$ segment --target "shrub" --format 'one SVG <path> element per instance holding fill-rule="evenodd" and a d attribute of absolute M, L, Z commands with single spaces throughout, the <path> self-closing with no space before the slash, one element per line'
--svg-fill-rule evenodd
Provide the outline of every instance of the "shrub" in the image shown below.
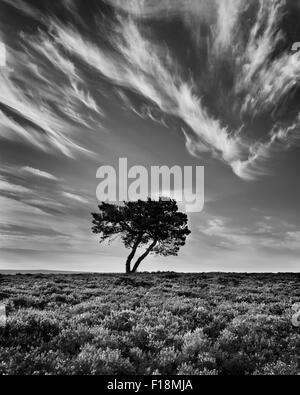
<path fill-rule="evenodd" d="M 120 350 L 112 350 L 108 348 L 105 350 L 99 349 L 92 345 L 86 345 L 82 350 L 75 361 L 73 373 L 78 374 L 86 375 L 90 374 L 95 375 L 115 375 L 122 374 L 129 375 L 134 373 L 134 369 L 128 359 L 122 357 Z"/>
<path fill-rule="evenodd" d="M 146 273 L 133 276 L 115 275 L 82 275 L 0 276 L 1 286 L 0 298 L 4 297 L 8 318 L 6 328 L 0 328 L 0 374 L 145 374 L 250 375 L 288 375 L 299 374 L 300 329 L 291 324 L 292 304 L 299 301 L 297 294 L 300 283 L 300 276 L 295 274 L 268 275 L 264 274 L 251 275 L 239 274 L 186 274 L 170 273 L 150 274 Z"/>

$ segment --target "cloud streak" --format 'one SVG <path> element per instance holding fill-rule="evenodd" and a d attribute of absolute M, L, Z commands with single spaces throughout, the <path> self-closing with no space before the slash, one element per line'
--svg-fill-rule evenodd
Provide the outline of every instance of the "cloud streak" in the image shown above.
<path fill-rule="evenodd" d="M 5 107 L 0 109 L 0 121 L 7 139 L 11 131 L 42 150 L 56 149 L 66 156 L 74 157 L 78 151 L 88 153 L 90 151 L 73 140 L 73 135 L 81 126 L 87 131 L 95 126 L 86 112 L 95 113 L 99 119 L 106 115 L 85 84 L 82 66 L 83 64 L 111 84 L 120 88 L 129 89 L 140 97 L 146 106 L 150 104 L 164 115 L 178 119 L 181 123 L 189 153 L 195 156 L 211 155 L 230 166 L 238 177 L 250 180 L 269 173 L 268 164 L 278 149 L 288 148 L 292 141 L 296 145 L 300 111 L 291 118 L 288 112 L 291 103 L 290 99 L 300 83 L 300 53 L 292 53 L 288 50 L 286 38 L 282 29 L 286 3 L 282 0 L 256 0 L 251 6 L 244 0 L 204 1 L 166 1 L 159 2 L 134 0 L 125 3 L 115 0 L 106 1 L 117 11 L 115 20 L 109 24 L 110 36 L 104 41 L 97 35 L 95 40 L 83 33 L 72 23 L 64 24 L 54 17 L 43 18 L 49 26 L 35 35 L 21 34 L 22 55 L 16 49 L 10 48 L 10 66 L 0 70 L 0 101 Z M 152 27 L 152 20 L 163 19 L 170 23 L 174 17 L 180 18 L 193 37 L 195 54 L 201 50 L 203 54 L 201 73 L 191 72 L 188 77 L 183 70 L 188 66 L 175 56 L 167 41 L 164 45 L 159 42 Z M 259 136 L 246 119 L 255 120 L 266 114 L 270 119 L 271 127 Z M 39 11 L 20 1 L 14 6 L 31 16 Z M 208 89 L 212 85 L 219 90 L 219 97 L 211 104 L 208 97 Z M 195 27 L 196 23 L 207 27 L 207 34 L 203 36 Z M 49 74 L 54 69 L 61 74 L 56 81 Z M 74 15 L 73 3 L 69 2 L 67 8 Z M 34 94 L 27 85 L 30 81 L 34 82 Z M 152 111 L 147 111 L 145 115 L 152 119 Z M 224 118 L 222 113 L 224 106 L 228 114 Z M 224 67 L 229 71 L 227 82 Z M 21 71 L 26 73 L 26 78 L 21 78 Z M 22 117 L 24 122 L 19 122 L 17 117 Z M 7 109 L 14 112 L 14 117 Z"/>
<path fill-rule="evenodd" d="M 56 33 L 55 40 L 69 51 L 79 57 L 107 78 L 120 85 L 131 89 L 153 103 L 162 111 L 168 114 L 179 118 L 190 127 L 193 143 L 200 152 L 212 150 L 219 152 L 222 158 L 229 162 L 237 156 L 240 149 L 238 138 L 229 134 L 227 128 L 221 126 L 219 121 L 210 116 L 202 104 L 201 99 L 193 91 L 192 83 L 183 81 L 179 74 L 174 74 L 165 65 L 161 58 L 162 52 L 156 53 L 157 47 L 144 39 L 133 21 L 122 20 L 120 28 L 114 39 L 114 44 L 119 53 L 119 57 L 114 57 L 92 44 L 82 39 L 77 32 L 57 25 L 52 26 Z M 172 64 L 172 59 L 167 56 L 164 63 Z"/>
<path fill-rule="evenodd" d="M 62 195 L 67 198 L 75 201 L 81 203 L 85 204 L 89 203 L 88 200 L 82 197 L 72 193 L 67 192 L 63 192 Z"/>
<path fill-rule="evenodd" d="M 54 175 L 44 171 L 27 166 L 21 169 L 21 171 L 32 175 L 54 181 L 59 181 L 59 179 L 55 176 Z"/>
<path fill-rule="evenodd" d="M 111 0 L 110 3 L 130 15 L 129 19 L 121 18 L 120 37 L 115 40 L 116 46 L 134 71 L 134 75 L 121 81 L 155 103 L 162 111 L 179 117 L 190 127 L 191 135 L 186 132 L 188 150 L 194 155 L 208 150 L 229 164 L 237 175 L 245 179 L 254 179 L 262 175 L 269 174 L 268 164 L 274 156 L 275 129 L 281 124 L 281 145 L 283 150 L 290 143 L 283 139 L 284 134 L 291 135 L 291 130 L 297 133 L 298 129 L 293 127 L 295 120 L 298 124 L 297 113 L 294 120 L 287 119 L 285 114 L 293 104 L 293 91 L 299 87 L 300 53 L 291 53 L 290 46 L 282 29 L 282 22 L 286 13 L 286 2 L 282 0 L 270 1 L 257 0 L 251 5 L 243 0 L 211 1 L 209 5 L 207 1 L 192 2 L 172 1 L 155 2 L 147 1 L 130 1 L 125 3 L 117 0 Z M 180 75 L 175 60 L 161 54 L 167 52 L 157 42 L 151 45 L 141 34 L 136 22 L 140 20 L 159 19 L 171 20 L 175 16 L 181 18 L 191 31 L 195 31 L 195 17 L 200 25 L 205 22 L 212 26 L 207 38 L 207 58 L 203 63 L 207 62 L 206 74 L 215 73 L 225 60 L 230 65 L 234 80 L 227 96 L 220 90 L 220 101 L 233 99 L 232 112 L 239 112 L 241 120 L 248 117 L 255 118 L 269 112 L 273 119 L 272 130 L 255 140 L 244 133 L 245 125 L 243 120 L 237 129 L 215 117 L 203 103 L 205 92 L 201 90 L 201 84 L 197 86 L 196 80 L 186 81 Z M 196 46 L 195 51 L 206 44 L 198 37 L 195 41 Z M 225 74 L 214 77 L 222 79 Z M 254 23 L 249 24 L 250 16 Z M 157 87 L 153 80 L 159 82 Z"/>

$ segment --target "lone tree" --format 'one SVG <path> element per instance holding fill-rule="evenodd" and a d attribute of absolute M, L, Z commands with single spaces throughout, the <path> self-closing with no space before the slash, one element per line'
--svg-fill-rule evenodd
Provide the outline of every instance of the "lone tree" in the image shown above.
<path fill-rule="evenodd" d="M 148 199 L 147 201 L 125 202 L 122 206 L 106 203 L 99 205 L 99 213 L 92 213 L 93 219 L 93 233 L 100 235 L 100 243 L 107 241 L 112 241 L 119 236 L 126 248 L 131 250 L 126 262 L 126 273 L 135 273 L 139 267 L 141 263 L 150 253 L 165 256 L 177 256 L 181 247 L 185 245 L 186 237 L 191 233 L 187 224 L 187 215 L 178 211 L 178 207 L 175 200 L 166 200 L 160 199 L 159 201 Z M 138 257 L 132 268 L 132 262 L 140 246 L 144 248 L 144 253 Z"/>

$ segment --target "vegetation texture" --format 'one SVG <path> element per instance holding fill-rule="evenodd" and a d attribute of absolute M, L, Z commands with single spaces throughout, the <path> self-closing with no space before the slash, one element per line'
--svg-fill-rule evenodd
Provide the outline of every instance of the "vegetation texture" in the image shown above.
<path fill-rule="evenodd" d="M 132 275 L 21 275 L 0 277 L 0 302 L 7 305 L 8 318 L 6 328 L 0 328 L 0 374 L 35 375 L 59 375 L 152 374 L 237 375 L 270 374 L 291 375 L 300 373 L 300 329 L 292 325 L 292 305 L 300 300 L 300 275 L 294 274 L 269 275 L 265 274 L 184 274 L 168 273 L 148 274 Z"/>

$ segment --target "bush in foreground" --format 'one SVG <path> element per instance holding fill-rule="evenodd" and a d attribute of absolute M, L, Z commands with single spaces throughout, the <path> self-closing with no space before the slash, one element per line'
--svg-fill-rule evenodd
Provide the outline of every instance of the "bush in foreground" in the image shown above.
<path fill-rule="evenodd" d="M 122 275 L 35 275 L 0 276 L 1 302 L 7 305 L 8 317 L 7 326 L 0 329 L 0 374 L 35 375 L 83 375 L 128 374 L 265 375 L 292 375 L 300 373 L 299 355 L 300 345 L 300 330 L 291 324 L 292 304 L 299 302 L 299 291 L 300 276 L 296 274 L 269 275 L 265 274 L 244 275 L 240 274 L 188 274 L 161 273 L 157 274 L 140 274 L 130 277 Z"/>

